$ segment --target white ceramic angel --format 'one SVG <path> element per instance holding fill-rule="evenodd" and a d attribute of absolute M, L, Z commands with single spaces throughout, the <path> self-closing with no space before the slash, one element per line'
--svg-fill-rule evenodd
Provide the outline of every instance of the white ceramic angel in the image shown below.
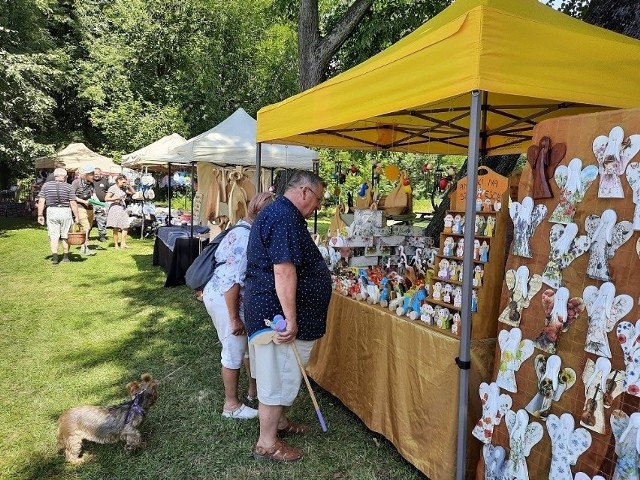
<path fill-rule="evenodd" d="M 522 339 L 522 331 L 516 327 L 509 331 L 503 330 L 499 333 L 498 342 L 501 350 L 499 370 L 497 376 L 496 383 L 502 388 L 513 393 L 517 392 L 517 388 L 515 372 L 519 370 L 522 363 L 532 355 L 534 349 L 532 340 Z"/>
<path fill-rule="evenodd" d="M 601 217 L 594 215 L 589 215 L 585 221 L 585 228 L 591 244 L 589 251 L 590 255 L 587 267 L 587 275 L 588 277 L 607 282 L 611 280 L 611 276 L 608 265 L 608 260 L 613 257 L 618 248 L 631 238 L 633 234 L 633 227 L 631 222 L 627 221 L 622 221 L 616 224 L 617 218 L 617 214 L 613 209 L 608 209 L 603 212 Z"/>
<path fill-rule="evenodd" d="M 449 273 L 450 273 L 449 278 L 453 281 L 459 281 L 458 277 L 459 273 L 458 268 L 458 264 L 455 260 L 451 260 L 450 262 Z"/>
<path fill-rule="evenodd" d="M 640 472 L 638 468 L 640 464 L 640 413 L 636 412 L 632 413 L 630 417 L 621 410 L 614 410 L 611 414 L 610 421 L 614 437 L 616 441 L 615 450 L 617 457 L 616 467 L 613 476 L 613 480 L 640 480 Z"/>
<path fill-rule="evenodd" d="M 444 224 L 443 233 L 452 233 L 452 230 L 454 219 L 453 215 L 449 214 L 447 214 L 444 218 Z"/>
<path fill-rule="evenodd" d="M 420 311 L 421 313 L 420 320 L 429 325 L 434 325 L 434 310 L 432 306 L 425 302 L 421 306 Z"/>
<path fill-rule="evenodd" d="M 621 346 L 624 356 L 624 360 L 626 367 L 623 385 L 623 391 L 635 396 L 640 396 L 640 320 L 638 320 L 634 326 L 631 322 L 624 321 L 619 323 L 616 329 L 617 333 L 617 338 Z"/>
<path fill-rule="evenodd" d="M 441 300 L 442 296 L 442 289 L 443 285 L 442 282 L 436 282 L 433 287 L 432 299 L 437 300 Z"/>
<path fill-rule="evenodd" d="M 513 480 L 528 480 L 528 470 L 526 460 L 533 446 L 541 440 L 543 435 L 543 428 L 539 423 L 535 422 L 529 423 L 529 418 L 527 412 L 522 409 L 516 413 L 511 410 L 507 412 L 505 420 L 509 433 L 510 452 L 508 460 L 506 464 L 504 477 Z"/>
<path fill-rule="evenodd" d="M 446 256 L 453 256 L 454 254 L 454 249 L 456 244 L 453 238 L 451 237 L 446 237 L 444 241 L 443 250 L 443 255 Z"/>
<path fill-rule="evenodd" d="M 530 245 L 530 240 L 533 235 L 535 230 L 547 214 L 547 207 L 543 204 L 534 205 L 532 197 L 525 197 L 521 203 L 513 201 L 509 207 L 509 212 L 512 219 L 514 227 L 513 255 L 531 258 L 532 256 Z"/>
<path fill-rule="evenodd" d="M 611 407 L 614 399 L 622 393 L 624 372 L 620 371 L 611 371 L 611 363 L 609 359 L 600 356 L 595 362 L 587 358 L 583 372 L 582 377 L 585 388 L 585 401 L 581 418 L 580 424 L 585 427 L 598 433 L 604 434 L 606 430 L 604 409 Z"/>
<path fill-rule="evenodd" d="M 482 242 L 480 249 L 480 261 L 484 262 L 488 262 L 489 260 L 489 246 L 486 240 Z"/>
<path fill-rule="evenodd" d="M 448 308 L 440 308 L 437 312 L 437 324 L 439 328 L 444 329 L 450 329 L 450 319 L 451 315 Z"/>
<path fill-rule="evenodd" d="M 455 252 L 455 256 L 458 257 L 463 257 L 464 251 L 464 238 L 460 238 L 457 243 L 457 247 Z"/>
<path fill-rule="evenodd" d="M 464 232 L 464 216 L 457 214 L 454 218 L 452 228 L 452 233 L 455 234 L 463 234 Z"/>
<path fill-rule="evenodd" d="M 444 258 L 440 260 L 439 265 L 438 277 L 442 279 L 449 279 L 449 261 L 445 258 Z"/>
<path fill-rule="evenodd" d="M 522 265 L 516 270 L 507 270 L 505 277 L 507 286 L 510 293 L 510 297 L 506 307 L 499 317 L 499 321 L 514 326 L 519 326 L 522 311 L 529 306 L 531 300 L 542 287 L 542 279 L 540 275 L 536 274 L 530 277 L 528 266 Z"/>
<path fill-rule="evenodd" d="M 472 431 L 472 434 L 479 440 L 485 444 L 491 444 L 494 427 L 500 423 L 506 412 L 510 410 L 512 405 L 512 400 L 510 396 L 506 394 L 500 394 L 500 390 L 498 384 L 493 381 L 490 385 L 483 381 L 479 387 L 479 391 L 482 407 L 482 416 Z"/>
<path fill-rule="evenodd" d="M 506 452 L 502 446 L 494 446 L 490 444 L 485 444 L 483 447 L 482 452 L 485 470 L 484 476 L 485 480 L 504 480 L 504 475 Z"/>
<path fill-rule="evenodd" d="M 561 332 L 566 332 L 573 323 L 574 323 L 585 308 L 582 298 L 578 297 L 569 298 L 569 289 L 562 287 L 555 292 L 551 289 L 545 290 L 542 295 L 542 302 L 545 315 L 545 327 L 538 337 L 534 341 L 534 346 L 539 349 L 548 353 L 552 354 L 556 353 L 558 343 Z"/>
<path fill-rule="evenodd" d="M 477 290 L 472 290 L 471 307 L 471 312 L 474 313 L 478 311 L 478 295 Z"/>
<path fill-rule="evenodd" d="M 453 293 L 453 303 L 454 307 L 459 308 L 463 307 L 462 306 L 462 287 L 458 286 L 454 288 Z"/>
<path fill-rule="evenodd" d="M 562 284 L 562 271 L 568 267 L 576 258 L 589 250 L 590 242 L 588 235 L 577 236 L 578 228 L 577 224 L 571 222 L 566 226 L 559 224 L 553 225 L 550 232 L 550 249 L 549 258 L 542 275 L 542 281 L 546 284 L 553 288 L 559 288 Z"/>
<path fill-rule="evenodd" d="M 599 475 L 596 475 L 592 477 L 588 475 L 583 472 L 577 472 L 574 477 L 574 480 L 606 480 L 605 478 Z"/>
<path fill-rule="evenodd" d="M 598 288 L 594 286 L 588 286 L 584 289 L 583 297 L 588 315 L 588 328 L 584 351 L 609 358 L 611 358 L 611 353 L 607 333 L 612 331 L 616 323 L 628 314 L 633 307 L 633 298 L 624 294 L 616 296 L 616 290 L 614 285 L 607 281 Z"/>
<path fill-rule="evenodd" d="M 542 354 L 538 354 L 534 362 L 536 374 L 538 378 L 538 391 L 525 408 L 533 416 L 546 420 L 550 413 L 551 406 L 553 401 L 558 401 L 564 393 L 574 385 L 576 380 L 576 374 L 574 370 L 568 367 L 561 368 L 562 361 L 558 355 L 552 355 L 547 358 Z"/>
<path fill-rule="evenodd" d="M 457 312 L 452 315 L 451 329 L 451 333 L 456 335 L 460 335 L 461 333 L 461 317 L 460 313 Z"/>
<path fill-rule="evenodd" d="M 582 169 L 582 161 L 578 158 L 573 158 L 567 166 L 562 165 L 557 167 L 554 176 L 560 190 L 560 197 L 559 202 L 548 221 L 554 223 L 568 224 L 572 222 L 576 209 L 576 205 L 583 200 L 587 190 L 595 180 L 598 174 L 598 168 L 594 165 L 590 165 Z"/>
<path fill-rule="evenodd" d="M 632 189 L 633 193 L 633 201 L 636 206 L 634 211 L 633 226 L 634 230 L 640 230 L 640 163 L 636 162 L 631 162 L 626 169 L 626 175 L 628 182 Z"/>
<path fill-rule="evenodd" d="M 631 135 L 625 139 L 624 136 L 624 131 L 620 126 L 616 126 L 611 129 L 608 137 L 603 135 L 596 137 L 593 143 L 593 152 L 599 164 L 600 182 L 598 196 L 600 198 L 624 198 L 624 195 L 621 182 L 619 177 L 624 173 L 628 164 L 640 149 L 640 135 Z"/>
<path fill-rule="evenodd" d="M 565 413 L 558 417 L 553 414 L 549 415 L 547 422 L 547 428 L 552 447 L 552 456 L 549 477 L 550 480 L 572 480 L 571 466 L 576 464 L 579 456 L 583 453 L 591 446 L 592 438 L 590 433 L 583 428 L 575 428 L 575 422 L 573 416 L 569 413 Z"/>
<path fill-rule="evenodd" d="M 453 286 L 450 284 L 446 283 L 443 285 L 442 294 L 442 301 L 446 303 L 451 304 L 452 302 Z"/>

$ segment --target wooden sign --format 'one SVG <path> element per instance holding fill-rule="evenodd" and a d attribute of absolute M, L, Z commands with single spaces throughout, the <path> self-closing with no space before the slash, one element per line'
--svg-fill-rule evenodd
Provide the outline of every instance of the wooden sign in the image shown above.
<path fill-rule="evenodd" d="M 509 185 L 507 177 L 500 175 L 488 167 L 481 166 L 478 170 L 477 191 L 477 211 L 483 210 L 481 205 L 491 202 L 492 209 L 496 202 L 502 202 L 504 192 L 507 190 Z M 454 193 L 453 202 L 455 210 L 465 210 L 465 205 L 467 193 L 467 177 L 458 181 L 456 190 Z M 504 204 L 503 209 L 509 206 Z"/>

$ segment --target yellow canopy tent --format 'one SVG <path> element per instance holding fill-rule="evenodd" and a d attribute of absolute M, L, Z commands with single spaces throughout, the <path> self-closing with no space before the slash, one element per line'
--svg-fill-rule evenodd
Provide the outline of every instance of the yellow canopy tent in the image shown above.
<path fill-rule="evenodd" d="M 474 218 L 479 156 L 524 152 L 531 138 L 533 125 L 547 118 L 608 109 L 640 106 L 640 42 L 587 24 L 558 12 L 534 0 L 459 0 L 404 39 L 363 63 L 313 88 L 278 103 L 264 107 L 258 113 L 257 142 L 367 150 L 384 150 L 468 155 L 468 185 L 466 214 Z M 464 275 L 460 355 L 456 360 L 460 368 L 456 465 L 456 479 L 464 478 L 466 457 L 466 436 L 470 345 L 472 277 Z M 463 270 L 471 271 L 473 264 L 472 249 L 464 249 Z M 473 229 L 465 229 L 465 245 L 473 241 Z M 256 162 L 260 165 L 260 152 L 258 148 Z"/>

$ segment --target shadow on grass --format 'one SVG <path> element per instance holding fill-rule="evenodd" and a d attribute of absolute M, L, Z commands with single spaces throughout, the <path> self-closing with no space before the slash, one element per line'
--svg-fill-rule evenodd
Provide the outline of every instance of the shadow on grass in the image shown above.
<path fill-rule="evenodd" d="M 36 222 L 35 218 L 13 217 L 0 217 L 0 238 L 5 237 L 11 234 L 11 231 L 14 231 L 26 229 L 45 229 L 45 227 L 41 226 Z"/>

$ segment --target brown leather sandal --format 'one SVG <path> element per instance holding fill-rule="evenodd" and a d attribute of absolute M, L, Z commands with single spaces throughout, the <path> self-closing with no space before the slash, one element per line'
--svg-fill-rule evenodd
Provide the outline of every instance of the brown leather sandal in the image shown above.
<path fill-rule="evenodd" d="M 305 434 L 311 429 L 306 425 L 298 423 L 288 420 L 288 423 L 286 427 L 277 430 L 277 434 L 283 436 L 281 435 L 293 434 L 300 435 Z"/>
<path fill-rule="evenodd" d="M 254 448 L 253 453 L 254 459 L 265 460 L 271 460 L 277 462 L 293 462 L 299 460 L 303 457 L 303 450 L 300 448 L 294 447 L 278 439 L 275 444 L 270 448 L 264 448 L 257 445 Z"/>

